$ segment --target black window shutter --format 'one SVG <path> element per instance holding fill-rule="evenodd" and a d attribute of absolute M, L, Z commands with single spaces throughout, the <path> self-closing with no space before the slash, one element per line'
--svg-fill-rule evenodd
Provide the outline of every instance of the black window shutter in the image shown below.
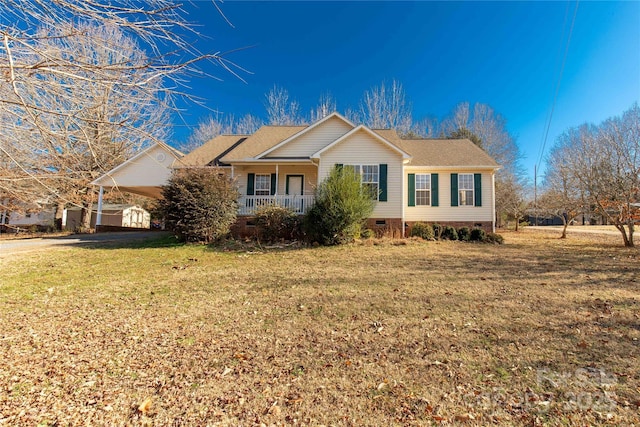
<path fill-rule="evenodd" d="M 255 191 L 254 189 L 255 185 L 255 174 L 250 172 L 247 176 L 247 195 L 254 195 Z"/>
<path fill-rule="evenodd" d="M 456 173 L 452 173 L 451 176 L 451 206 L 458 206 L 458 174 Z"/>
<path fill-rule="evenodd" d="M 479 173 L 475 173 L 477 174 L 474 174 L 474 205 L 478 207 L 482 206 L 482 182 L 481 177 L 483 176 Z"/>
<path fill-rule="evenodd" d="M 379 164 L 379 191 L 380 191 L 378 200 L 386 202 L 387 200 L 387 164 Z"/>
<path fill-rule="evenodd" d="M 408 206 L 415 206 L 415 174 L 408 174 Z"/>
<path fill-rule="evenodd" d="M 277 178 L 276 174 L 272 172 L 271 176 L 270 193 L 271 195 L 275 195 L 276 194 Z"/>
<path fill-rule="evenodd" d="M 433 173 L 432 175 L 431 173 L 431 206 L 436 207 L 440 206 L 439 205 L 439 177 L 437 173 Z"/>

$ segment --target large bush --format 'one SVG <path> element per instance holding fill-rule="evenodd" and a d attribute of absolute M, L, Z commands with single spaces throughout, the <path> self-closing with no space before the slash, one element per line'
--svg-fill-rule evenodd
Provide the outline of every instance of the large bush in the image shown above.
<path fill-rule="evenodd" d="M 367 188 L 361 185 L 360 178 L 349 168 L 345 166 L 344 168 L 334 168 L 323 182 L 317 188 L 315 194 L 315 203 L 306 215 L 304 220 L 305 230 L 310 241 L 326 245 L 334 245 L 348 242 L 359 236 L 364 222 L 371 214 L 375 206 L 375 202 Z"/>
<path fill-rule="evenodd" d="M 173 231 L 180 240 L 190 242 L 200 242 L 209 243 L 227 235 L 237 216 L 237 201 L 239 194 L 233 180 L 216 168 L 200 168 L 196 169 L 180 169 L 175 171 L 167 184 L 162 191 L 163 197 L 158 204 L 158 212 L 168 229 Z"/>
<path fill-rule="evenodd" d="M 298 215 L 290 209 L 275 205 L 268 205 L 258 209 L 255 215 L 255 219 L 259 237 L 262 241 L 273 242 L 282 239 L 296 239 L 300 234 L 300 219 Z"/>
<path fill-rule="evenodd" d="M 434 240 L 434 234 L 433 229 L 431 225 L 420 222 L 416 222 L 411 228 L 410 236 L 415 237 L 419 237 L 426 240 Z"/>

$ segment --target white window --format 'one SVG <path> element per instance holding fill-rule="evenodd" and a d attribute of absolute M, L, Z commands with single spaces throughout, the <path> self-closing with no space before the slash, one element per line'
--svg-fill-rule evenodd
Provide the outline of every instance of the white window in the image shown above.
<path fill-rule="evenodd" d="M 271 174 L 255 174 L 255 195 L 271 195 Z"/>
<path fill-rule="evenodd" d="M 474 174 L 459 174 L 458 177 L 459 204 L 461 206 L 474 206 Z"/>
<path fill-rule="evenodd" d="M 344 165 L 353 169 L 356 175 L 360 176 L 362 185 L 368 189 L 373 199 L 378 200 L 379 194 L 379 165 Z"/>
<path fill-rule="evenodd" d="M 417 207 L 421 205 L 426 206 L 431 206 L 431 174 L 415 174 L 415 203 Z"/>

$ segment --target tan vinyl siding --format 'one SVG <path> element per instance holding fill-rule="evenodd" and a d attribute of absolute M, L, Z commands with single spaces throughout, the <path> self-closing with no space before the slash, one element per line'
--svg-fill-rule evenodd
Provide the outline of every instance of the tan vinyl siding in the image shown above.
<path fill-rule="evenodd" d="M 388 198 L 386 202 L 377 202 L 371 218 L 402 218 L 402 205 L 403 201 L 402 190 L 402 156 L 384 144 L 363 131 L 359 131 L 321 154 L 319 173 L 320 180 L 327 176 L 330 170 L 337 164 L 387 164 L 387 192 Z"/>
<path fill-rule="evenodd" d="M 166 184 L 172 172 L 171 167 L 175 161 L 175 156 L 162 146 L 156 145 L 127 163 L 121 168 L 114 172 L 112 179 L 107 176 L 97 184 L 101 185 L 110 186 L 116 184 L 121 187 L 131 187 L 144 186 L 148 187 L 157 186 L 162 186 Z"/>
<path fill-rule="evenodd" d="M 405 206 L 405 221 L 443 222 L 448 221 L 493 221 L 493 199 L 492 179 L 493 171 L 463 170 L 433 170 L 428 168 L 422 169 L 416 169 L 413 168 L 405 170 L 404 177 L 404 191 L 408 192 L 408 173 L 423 174 L 439 173 L 439 207 L 425 206 Z M 481 173 L 482 177 L 482 206 L 478 207 L 474 206 L 451 206 L 451 183 L 450 179 L 451 173 L 456 173 L 460 174 L 469 173 Z"/>
<path fill-rule="evenodd" d="M 278 182 L 277 195 L 284 195 L 286 188 L 286 175 L 304 175 L 304 195 L 313 195 L 314 193 L 317 181 L 317 167 L 313 165 L 278 165 Z M 249 166 L 236 166 L 234 169 L 234 176 L 237 180 L 239 187 L 240 195 L 246 195 L 247 177 L 249 173 L 262 174 L 269 174 L 276 173 L 276 169 L 275 165 L 254 165 Z"/>
<path fill-rule="evenodd" d="M 337 117 L 328 120 L 320 126 L 310 130 L 281 147 L 267 154 L 265 158 L 274 158 L 289 157 L 291 158 L 308 157 L 320 150 L 351 130 L 352 126 Z"/>

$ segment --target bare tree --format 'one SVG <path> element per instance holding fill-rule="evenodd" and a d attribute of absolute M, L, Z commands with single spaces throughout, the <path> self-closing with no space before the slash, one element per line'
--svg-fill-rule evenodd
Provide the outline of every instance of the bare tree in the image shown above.
<path fill-rule="evenodd" d="M 640 108 L 636 102 L 632 107 L 620 116 L 611 118 L 597 126 L 587 125 L 567 131 L 570 142 L 569 150 L 574 150 L 577 154 L 571 158 L 570 168 L 575 177 L 588 194 L 589 201 L 595 206 L 597 212 L 620 231 L 625 246 L 634 247 L 635 222 L 640 221 L 640 211 L 636 205 L 640 200 Z"/>
<path fill-rule="evenodd" d="M 235 133 L 241 135 L 249 135 L 255 133 L 264 123 L 261 119 L 251 114 L 247 114 L 236 121 L 235 122 Z"/>
<path fill-rule="evenodd" d="M 566 132 L 557 139 L 547 158 L 547 164 L 544 183 L 545 190 L 538 200 L 538 206 L 542 213 L 560 218 L 563 223 L 561 238 L 566 238 L 568 226 L 580 213 L 584 213 L 585 200 L 583 196 L 587 193 L 574 174 L 571 166 L 575 161 L 574 157 L 581 154 L 572 148 L 572 136 L 570 132 Z"/>
<path fill-rule="evenodd" d="M 267 122 L 271 125 L 298 125 L 304 122 L 304 120 L 300 115 L 300 104 L 295 100 L 290 100 L 289 92 L 284 88 L 274 85 L 266 95 L 265 105 L 267 113 Z"/>
<path fill-rule="evenodd" d="M 204 120 L 200 121 L 198 125 L 188 138 L 187 141 L 179 145 L 178 149 L 185 153 L 191 152 L 196 148 L 200 146 L 219 135 L 233 133 L 233 123 L 228 120 L 223 122 L 221 119 L 208 116 Z"/>
<path fill-rule="evenodd" d="M 235 74 L 242 70 L 219 53 L 202 53 L 185 40 L 197 34 L 180 5 L 172 0 L 121 0 L 114 2 L 107 0 L 61 0 L 51 1 L 29 0 L 6 0 L 0 4 L 0 101 L 2 134 L 20 136 L 40 143 L 28 145 L 34 150 L 29 154 L 16 143 L 3 139 L 0 144 L 1 168 L 0 199 L 19 201 L 53 197 L 59 199 L 70 196 L 70 189 L 77 188 L 71 173 L 55 162 L 63 157 L 62 152 L 54 154 L 57 148 L 66 147 L 65 165 L 71 161 L 100 162 L 106 158 L 117 162 L 121 157 L 114 156 L 115 143 L 104 152 L 96 142 L 86 143 L 92 138 L 106 142 L 114 128 L 126 128 L 128 133 L 139 140 L 151 140 L 157 136 L 127 120 L 120 123 L 107 120 L 98 100 L 100 96 L 111 105 L 113 95 L 139 103 L 141 95 L 163 91 L 162 102 L 169 106 L 172 95 L 181 95 L 196 100 L 178 89 L 184 85 L 185 74 L 193 72 L 203 74 L 195 67 L 201 60 L 210 61 Z M 151 54 L 127 58 L 122 49 L 106 36 L 104 31 L 118 31 L 126 37 L 140 41 Z M 91 101 L 74 103 L 72 93 L 80 100 L 84 89 Z M 146 117 L 160 129 L 164 121 Z M 77 141 L 83 141 L 88 150 L 76 149 Z M 100 53 L 99 57 L 91 58 L 90 49 Z M 95 170 L 108 168 L 109 163 L 102 163 Z M 77 45 L 81 39 L 89 51 Z M 101 32 L 87 28 L 102 28 Z M 65 141 L 66 146 L 53 141 Z M 117 117 L 121 111 L 108 116 Z M 89 200 L 89 194 L 80 198 Z M 47 153 L 51 158 L 44 162 Z"/>
<path fill-rule="evenodd" d="M 311 111 L 310 116 L 310 122 L 312 123 L 317 121 L 329 115 L 337 110 L 337 105 L 335 100 L 332 95 L 327 93 L 320 96 L 318 103 L 315 109 Z"/>
<path fill-rule="evenodd" d="M 446 135 L 451 138 L 467 138 L 482 148 L 500 164 L 501 168 L 496 174 L 496 213 L 499 219 L 503 216 L 511 217 L 520 216 L 521 207 L 526 206 L 526 198 L 523 192 L 527 187 L 526 177 L 520 163 L 521 153 L 514 138 L 507 129 L 505 119 L 486 104 L 475 103 L 472 112 L 468 103 L 464 102 L 457 105 L 449 117 L 444 120 L 441 126 Z"/>
<path fill-rule="evenodd" d="M 373 129 L 384 129 L 388 128 L 395 129 L 402 136 L 407 134 L 411 131 L 412 125 L 412 118 L 411 105 L 406 101 L 406 97 L 403 85 L 394 79 L 389 87 L 383 82 L 380 86 L 374 87 L 364 93 L 360 106 L 358 117 L 359 121 Z"/>
<path fill-rule="evenodd" d="M 10 62 L 9 81 L 2 84 L 6 97 L 0 103 L 2 151 L 4 161 L 0 162 L 0 185 L 4 192 L 12 191 L 22 202 L 39 198 L 50 198 L 61 204 L 69 202 L 80 204 L 85 208 L 84 222 L 88 227 L 93 196 L 89 182 L 122 162 L 151 141 L 165 140 L 167 127 L 167 105 L 162 96 L 162 76 L 145 67 L 147 58 L 134 41 L 112 26 L 99 26 L 88 24 L 73 25 L 67 24 L 55 30 L 47 27 L 38 31 L 39 37 L 27 47 L 19 45 L 0 53 L 0 63 Z M 127 68 L 119 67 L 126 62 Z"/>

